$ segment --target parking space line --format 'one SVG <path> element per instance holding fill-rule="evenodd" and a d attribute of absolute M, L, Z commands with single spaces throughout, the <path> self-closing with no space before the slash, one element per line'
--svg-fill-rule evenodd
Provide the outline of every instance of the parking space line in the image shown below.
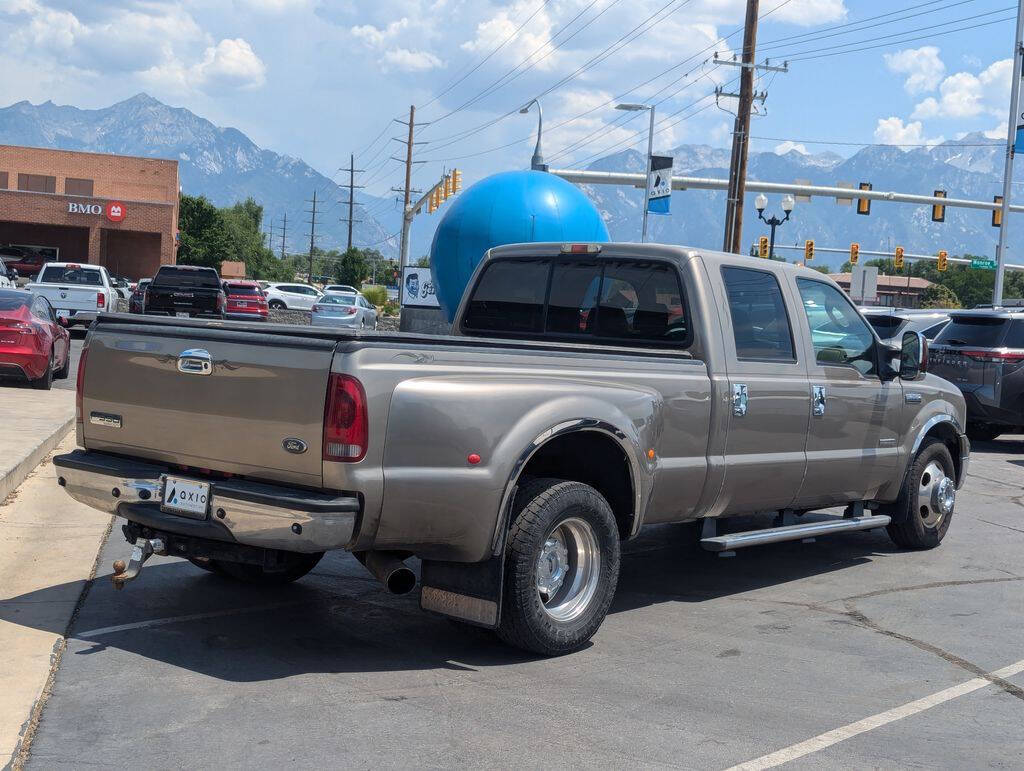
<path fill-rule="evenodd" d="M 817 736 L 755 759 L 731 767 L 726 771 L 757 771 L 776 767 L 788 762 L 821 750 L 861 734 L 924 711 L 993 684 L 991 679 L 978 677 L 903 705 L 824 733 Z M 1008 666 L 990 673 L 988 677 L 1006 679 L 1024 671 L 1024 659 Z"/>
<path fill-rule="evenodd" d="M 154 619 L 100 628 L 74 634 L 72 637 L 78 639 L 89 639 L 118 632 L 136 629 L 140 629 L 198 620 L 237 615 L 253 612 L 263 611 L 308 604 L 310 600 L 284 602 L 240 608 L 233 608 L 207 612 Z"/>

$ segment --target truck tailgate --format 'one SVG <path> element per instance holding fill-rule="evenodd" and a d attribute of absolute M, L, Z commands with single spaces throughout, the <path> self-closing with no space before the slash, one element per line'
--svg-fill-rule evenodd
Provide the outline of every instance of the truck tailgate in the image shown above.
<path fill-rule="evenodd" d="M 85 447 L 200 468 L 316 487 L 322 485 L 322 425 L 328 378 L 336 340 L 280 334 L 192 322 L 183 324 L 153 319 L 136 322 L 101 318 L 90 334 L 83 397 Z M 200 374 L 202 360 L 209 354 L 209 374 Z"/>
<path fill-rule="evenodd" d="M 103 294 L 103 287 L 62 286 L 49 284 L 29 284 L 25 288 L 34 293 L 44 295 L 56 310 L 74 310 L 94 312 L 105 309 L 97 304 L 97 296 Z"/>

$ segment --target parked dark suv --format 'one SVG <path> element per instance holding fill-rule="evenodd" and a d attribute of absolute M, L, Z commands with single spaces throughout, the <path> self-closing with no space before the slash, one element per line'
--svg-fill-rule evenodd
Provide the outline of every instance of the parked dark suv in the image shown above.
<path fill-rule="evenodd" d="M 967 406 L 967 434 L 973 440 L 991 440 L 1003 433 L 1019 432 L 1024 424 L 1024 309 L 1003 308 L 990 310 L 953 311 L 949 322 L 936 338 L 930 349 L 930 371 L 958 386 L 964 395 Z"/>

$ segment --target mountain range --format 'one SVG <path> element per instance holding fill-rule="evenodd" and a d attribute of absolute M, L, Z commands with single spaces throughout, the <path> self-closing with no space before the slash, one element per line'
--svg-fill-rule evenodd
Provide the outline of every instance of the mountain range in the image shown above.
<path fill-rule="evenodd" d="M 178 159 L 183 192 L 204 195 L 218 205 L 229 205 L 250 195 L 264 205 L 266 219 L 274 218 L 275 248 L 279 248 L 282 219 L 288 214 L 288 250 L 302 252 L 308 244 L 310 196 L 318 190 L 318 244 L 325 248 L 345 246 L 347 189 L 299 159 L 259 147 L 238 129 L 220 127 L 184 108 L 169 106 L 143 93 L 105 108 L 88 110 L 46 102 L 35 106 L 24 100 L 0 110 L 0 143 Z M 902 149 L 889 146 L 866 146 L 847 158 L 833 153 L 751 152 L 748 165 L 748 178 L 784 182 L 803 180 L 822 185 L 872 183 L 875 189 L 929 194 L 935 189 L 945 189 L 950 197 L 990 200 L 999 192 L 1004 154 L 1002 141 L 970 133 L 963 138 L 928 148 Z M 845 253 L 828 254 L 821 247 L 847 248 L 855 240 L 863 250 L 889 250 L 900 244 L 910 253 L 949 252 L 993 256 L 998 230 L 990 226 L 990 212 L 948 208 L 944 224 L 931 222 L 929 207 L 873 201 L 870 216 L 858 216 L 853 205 L 838 205 L 833 198 L 798 201 L 789 221 L 777 230 L 778 245 L 801 245 L 811 237 L 817 244 L 816 262 L 836 267 L 846 259 Z M 722 191 L 691 190 L 672 193 L 671 216 L 650 216 L 649 240 L 719 248 L 726 195 Z M 614 240 L 639 240 L 642 190 L 586 184 L 582 187 L 602 212 Z M 376 218 L 363 213 L 354 227 L 354 244 L 375 246 L 388 256 L 396 256 L 400 211 L 379 198 L 356 191 L 356 202 L 381 213 Z M 675 175 L 724 178 L 728 174 L 729 150 L 691 143 L 671 149 Z M 596 160 L 586 168 L 605 171 L 643 171 L 644 155 L 629 149 Z M 427 254 L 437 219 L 417 220 L 412 239 L 412 255 Z M 751 194 L 745 210 L 744 243 L 753 243 L 768 227 L 758 221 Z M 766 215 L 779 214 L 779 196 L 770 196 Z M 803 253 L 789 250 L 779 253 L 792 260 Z M 1015 239 L 1011 230 L 1010 254 L 1023 239 Z"/>

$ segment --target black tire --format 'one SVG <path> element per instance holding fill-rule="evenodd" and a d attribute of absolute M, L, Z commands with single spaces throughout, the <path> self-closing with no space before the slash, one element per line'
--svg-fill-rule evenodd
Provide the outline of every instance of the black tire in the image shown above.
<path fill-rule="evenodd" d="M 1001 435 L 1002 431 L 990 424 L 972 423 L 968 423 L 966 431 L 968 438 L 972 441 L 992 441 Z"/>
<path fill-rule="evenodd" d="M 272 571 L 266 570 L 263 566 L 219 560 L 211 560 L 213 568 L 212 572 L 217 572 L 229 578 L 245 583 L 262 586 L 280 585 L 292 582 L 308 574 L 318 563 L 325 553 L 302 553 L 288 552 L 286 565 L 284 569 Z"/>
<path fill-rule="evenodd" d="M 268 308 L 272 310 L 282 310 L 286 309 L 286 305 L 283 301 L 277 300 L 271 300 L 268 304 Z"/>
<path fill-rule="evenodd" d="M 922 498 L 921 493 L 925 483 L 934 484 L 934 479 L 925 477 L 928 467 L 934 463 L 941 467 L 948 479 L 955 480 L 955 467 L 948 449 L 939 439 L 927 439 L 912 463 L 897 501 L 889 512 L 893 521 L 886 527 L 890 538 L 900 547 L 912 549 L 930 549 L 938 546 L 947 532 L 953 516 L 952 508 L 945 514 L 931 502 Z M 938 519 L 933 518 L 938 511 Z"/>
<path fill-rule="evenodd" d="M 69 375 L 70 365 L 70 346 L 69 346 L 64 365 L 54 373 L 54 379 L 67 379 Z"/>
<path fill-rule="evenodd" d="M 54 369 L 53 352 L 51 351 L 46 370 L 40 378 L 30 381 L 33 388 L 39 390 L 50 390 L 54 377 Z"/>
<path fill-rule="evenodd" d="M 546 656 L 563 655 L 579 649 L 594 635 L 606 616 L 616 590 L 620 563 L 620 548 L 618 528 L 613 512 L 604 497 L 590 486 L 577 482 L 554 479 L 533 479 L 522 485 L 517 494 L 506 546 L 502 614 L 497 634 L 506 644 Z M 566 521 L 581 521 L 588 525 L 599 555 L 592 595 L 571 619 L 557 620 L 545 607 L 538 585 L 538 564 L 542 548 Z M 554 602 L 562 591 L 571 591 L 572 584 L 556 590 L 549 602 Z"/>

